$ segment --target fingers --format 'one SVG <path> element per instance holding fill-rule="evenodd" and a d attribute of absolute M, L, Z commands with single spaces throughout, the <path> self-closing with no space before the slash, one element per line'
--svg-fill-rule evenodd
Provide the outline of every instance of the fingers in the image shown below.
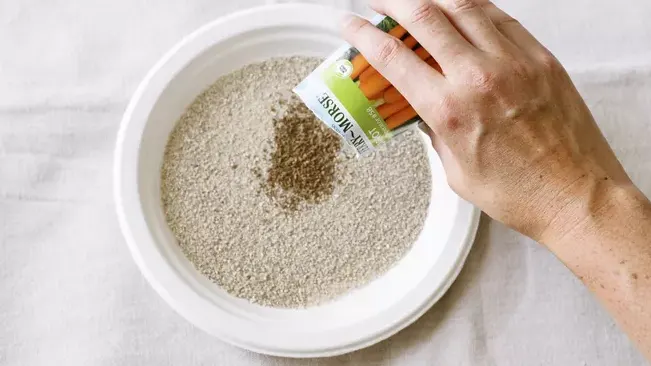
<path fill-rule="evenodd" d="M 403 42 L 377 28 L 364 19 L 351 15 L 344 23 L 343 34 L 347 41 L 361 52 L 378 72 L 399 90 L 415 107 L 433 97 L 429 92 L 439 89 L 440 85 L 446 82 L 443 76 L 424 62 L 411 50 L 405 46 Z"/>
<path fill-rule="evenodd" d="M 509 43 L 496 27 L 478 3 L 480 1 L 470 0 L 432 0 L 451 21 L 460 33 L 476 47 L 487 52 L 502 51 L 509 48 Z"/>
<path fill-rule="evenodd" d="M 540 52 L 546 51 L 546 49 L 539 43 L 537 39 L 530 34 L 520 23 L 495 5 L 489 0 L 475 0 L 483 9 L 486 14 L 498 30 L 515 45 L 527 54 L 534 55 Z"/>
<path fill-rule="evenodd" d="M 471 60 L 478 50 L 464 38 L 437 6 L 429 0 L 404 0 L 400 1 L 390 0 L 374 0 L 371 5 L 378 12 L 390 16 L 407 29 L 434 58 L 441 66 L 444 72 L 451 70 L 459 63 Z"/>

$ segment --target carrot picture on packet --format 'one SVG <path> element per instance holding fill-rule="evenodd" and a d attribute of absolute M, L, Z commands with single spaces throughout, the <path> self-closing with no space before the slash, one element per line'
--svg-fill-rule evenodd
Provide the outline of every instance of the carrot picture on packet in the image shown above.
<path fill-rule="evenodd" d="M 410 104 L 390 82 L 374 69 L 362 54 L 352 46 L 346 44 L 338 49 L 293 90 L 315 114 L 320 119 L 336 132 L 361 155 L 373 150 L 379 145 L 387 141 L 407 128 L 420 122 L 420 118 Z M 392 18 L 385 16 L 377 16 L 373 22 L 376 27 L 399 39 L 420 58 L 428 63 L 431 67 L 438 68 L 436 62 L 426 50 L 418 44 L 417 40 Z"/>

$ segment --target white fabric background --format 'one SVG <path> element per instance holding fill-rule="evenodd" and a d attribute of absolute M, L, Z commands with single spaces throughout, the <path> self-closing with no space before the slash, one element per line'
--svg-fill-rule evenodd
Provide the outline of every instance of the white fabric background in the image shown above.
<path fill-rule="evenodd" d="M 182 36 L 216 17 L 244 7 L 262 4 L 262 0 L 21 0 L 0 0 L 0 365 L 502 365 L 644 365 L 640 355 L 586 290 L 543 248 L 484 217 L 476 244 L 460 277 L 443 300 L 414 325 L 386 341 L 360 352 L 330 359 L 303 361 L 262 356 L 231 347 L 197 330 L 173 312 L 148 286 L 129 256 L 114 217 L 111 195 L 111 155 L 119 120 L 132 91 L 151 65 Z M 648 195 L 651 191 L 651 22 L 651 3 L 645 0 L 621 2 L 598 0 L 503 0 L 497 2 L 529 27 L 569 68 L 610 141 L 636 181 Z M 364 11 L 362 3 L 354 1 L 355 9 Z"/>

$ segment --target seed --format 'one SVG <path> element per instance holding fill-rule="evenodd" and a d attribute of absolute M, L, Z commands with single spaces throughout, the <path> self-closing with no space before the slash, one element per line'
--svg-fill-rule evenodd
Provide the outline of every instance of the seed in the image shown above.
<path fill-rule="evenodd" d="M 415 136 L 398 136 L 390 154 L 380 151 L 372 157 L 362 159 L 348 158 L 352 150 L 342 145 L 338 137 L 295 100 L 290 90 L 320 63 L 317 59 L 292 57 L 274 59 L 247 66 L 223 77 L 196 98 L 177 123 L 167 144 L 161 174 L 161 197 L 166 220 L 184 254 L 198 271 L 232 295 L 267 306 L 282 307 L 304 307 L 333 299 L 382 275 L 407 253 L 422 228 L 429 203 L 430 177 L 428 161 L 421 141 Z"/>

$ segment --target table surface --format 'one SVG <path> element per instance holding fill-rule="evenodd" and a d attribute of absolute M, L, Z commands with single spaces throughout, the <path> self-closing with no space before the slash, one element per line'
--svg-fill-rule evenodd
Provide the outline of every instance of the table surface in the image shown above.
<path fill-rule="evenodd" d="M 386 341 L 362 351 L 330 359 L 294 360 L 257 355 L 228 345 L 201 332 L 174 313 L 149 287 L 130 257 L 116 221 L 111 195 L 112 151 L 120 117 L 139 80 L 160 56 L 183 36 L 212 19 L 249 6 L 262 5 L 263 0 L 171 0 L 165 1 L 135 0 L 0 0 L 0 209 L 0 365 L 474 365 L 642 365 L 646 363 L 608 315 L 562 264 L 536 243 L 483 216 L 475 246 L 462 273 L 447 295 L 415 324 Z M 615 150 L 634 179 L 647 194 L 651 193 L 651 121 L 651 1 L 635 0 L 624 3 L 588 0 L 503 0 L 496 3 L 521 20 L 567 66 Z M 359 12 L 367 12 L 362 3 L 354 0 L 351 5 Z"/>

